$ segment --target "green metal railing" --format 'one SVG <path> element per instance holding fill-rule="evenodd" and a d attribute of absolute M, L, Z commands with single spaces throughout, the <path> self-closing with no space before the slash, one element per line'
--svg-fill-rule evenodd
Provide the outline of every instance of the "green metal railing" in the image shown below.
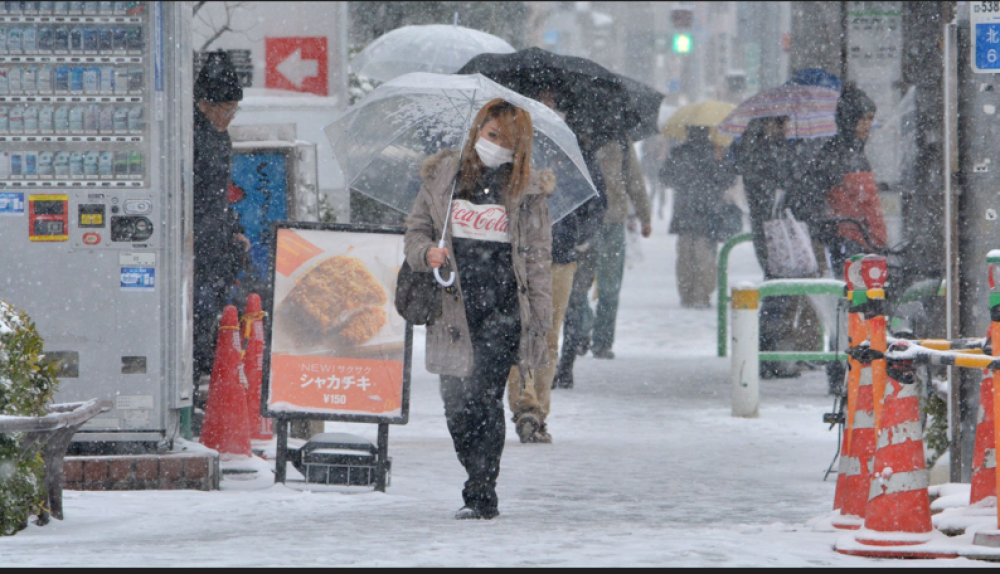
<path fill-rule="evenodd" d="M 717 281 L 718 302 L 717 306 L 718 318 L 718 356 L 723 357 L 727 356 L 728 312 L 728 306 L 730 301 L 728 285 L 728 264 L 730 253 L 737 245 L 745 242 L 752 241 L 752 233 L 745 233 L 729 239 L 723 246 L 719 255 Z"/>
<path fill-rule="evenodd" d="M 782 279 L 763 282 L 759 288 L 759 296 L 761 300 L 767 297 L 820 295 L 843 296 L 845 287 L 844 282 L 830 279 Z M 724 357 L 728 354 L 728 305 L 731 300 L 728 287 L 728 262 L 731 250 L 740 244 L 752 240 L 752 234 L 747 233 L 733 237 L 724 244 L 720 252 L 718 266 L 718 303 L 717 307 L 718 317 L 718 343 L 717 356 Z M 846 360 L 846 354 L 833 351 L 794 351 L 782 352 L 761 352 L 758 358 L 762 361 L 830 361 Z"/>

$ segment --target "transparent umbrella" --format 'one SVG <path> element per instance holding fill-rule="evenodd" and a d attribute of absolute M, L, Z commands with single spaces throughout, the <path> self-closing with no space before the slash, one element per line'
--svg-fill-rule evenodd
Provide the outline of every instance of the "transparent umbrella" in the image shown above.
<path fill-rule="evenodd" d="M 472 58 L 483 53 L 512 53 L 516 50 L 501 38 L 481 31 L 455 25 L 423 25 L 401 27 L 379 37 L 353 58 L 350 64 L 353 71 L 357 74 L 385 82 L 406 73 L 423 72 L 451 74 L 456 72 Z"/>
<path fill-rule="evenodd" d="M 445 75 L 425 73 L 412 73 L 397 78 L 380 86 L 338 117 L 324 129 L 350 188 L 404 213 L 409 213 L 421 186 L 420 168 L 427 157 L 445 148 L 462 149 L 472 119 L 485 103 L 499 97 L 529 112 L 532 118 L 535 132 L 531 169 L 550 169 L 556 174 L 556 188 L 548 201 L 553 222 L 557 221 L 597 194 L 574 134 L 556 113 L 544 105 L 501 86 L 481 75 Z"/>

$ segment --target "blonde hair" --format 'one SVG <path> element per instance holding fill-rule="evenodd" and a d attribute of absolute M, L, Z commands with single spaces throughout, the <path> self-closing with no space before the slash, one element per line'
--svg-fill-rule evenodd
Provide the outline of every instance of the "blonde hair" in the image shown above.
<path fill-rule="evenodd" d="M 480 132 L 484 125 L 490 121 L 497 120 L 499 127 L 499 137 L 504 146 L 511 148 L 514 155 L 511 175 L 503 194 L 508 209 L 514 206 L 526 188 L 530 177 L 530 166 L 533 144 L 533 124 L 529 113 L 500 98 L 496 98 L 488 102 L 477 114 L 472 124 L 462 156 L 459 185 L 460 194 L 471 193 L 475 186 L 484 165 L 480 160 L 475 148 Z"/>

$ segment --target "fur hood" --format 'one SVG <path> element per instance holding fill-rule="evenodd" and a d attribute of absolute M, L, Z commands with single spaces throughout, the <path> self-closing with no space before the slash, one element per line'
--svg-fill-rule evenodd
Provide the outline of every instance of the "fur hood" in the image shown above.
<path fill-rule="evenodd" d="M 432 180 L 438 177 L 446 176 L 457 171 L 458 151 L 452 147 L 440 151 L 428 157 L 421 166 L 420 175 L 425 181 Z M 525 190 L 525 194 L 551 195 L 555 188 L 556 182 L 555 174 L 550 170 L 538 170 L 532 169 L 528 185 Z"/>

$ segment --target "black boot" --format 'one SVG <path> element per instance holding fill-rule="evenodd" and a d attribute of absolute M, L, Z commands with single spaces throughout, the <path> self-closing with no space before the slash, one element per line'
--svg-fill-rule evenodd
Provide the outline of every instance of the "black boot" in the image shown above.
<path fill-rule="evenodd" d="M 567 349 L 568 352 L 564 352 L 560 359 L 555 375 L 554 375 L 552 388 L 572 389 L 574 385 L 573 371 L 576 355 L 573 349 Z"/>

